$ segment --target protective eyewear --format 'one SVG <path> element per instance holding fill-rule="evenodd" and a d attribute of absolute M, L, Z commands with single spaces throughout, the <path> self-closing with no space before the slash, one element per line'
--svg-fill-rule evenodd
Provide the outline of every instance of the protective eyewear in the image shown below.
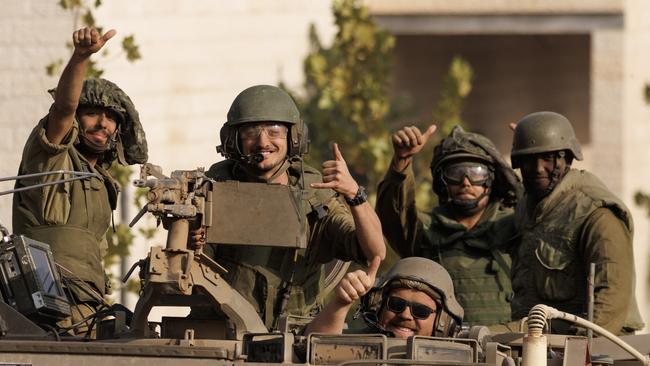
<path fill-rule="evenodd" d="M 395 296 L 389 296 L 386 302 L 386 309 L 397 314 L 404 312 L 407 306 L 410 308 L 410 311 L 413 318 L 423 320 L 428 318 L 435 310 L 426 305 L 420 303 L 414 302 L 410 302 L 402 298 Z"/>
<path fill-rule="evenodd" d="M 242 139 L 255 139 L 259 137 L 263 130 L 270 139 L 275 139 L 286 138 L 288 133 L 288 128 L 284 125 L 277 123 L 272 123 L 270 124 L 248 124 L 243 126 L 239 128 L 239 134 Z"/>
<path fill-rule="evenodd" d="M 463 163 L 451 164 L 444 168 L 443 172 L 443 176 L 446 183 L 454 185 L 459 185 L 463 183 L 466 176 L 470 183 L 476 186 L 485 184 L 490 179 L 491 173 L 489 168 L 484 164 L 473 162 L 465 162 Z"/>

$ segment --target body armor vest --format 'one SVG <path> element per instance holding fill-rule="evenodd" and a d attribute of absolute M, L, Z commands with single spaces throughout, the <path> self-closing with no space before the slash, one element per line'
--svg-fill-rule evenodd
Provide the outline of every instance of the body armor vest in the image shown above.
<path fill-rule="evenodd" d="M 295 271 L 286 312 L 295 315 L 309 316 L 314 310 L 319 310 L 323 300 L 321 277 L 321 264 L 310 260 L 310 254 L 312 234 L 311 229 L 320 215 L 327 215 L 327 203 L 335 197 L 333 190 L 317 190 L 309 187 L 310 183 L 321 182 L 320 172 L 304 164 L 304 180 L 307 197 L 302 202 L 303 210 L 307 215 L 309 228 L 307 249 L 298 250 L 296 261 L 294 263 L 294 250 L 282 248 L 233 246 L 224 245 L 220 246 L 208 245 L 205 249 L 206 254 L 213 258 L 229 271 L 223 276 L 229 284 L 249 301 L 259 312 L 267 327 L 271 327 L 278 302 L 278 296 L 283 284 L 290 280 L 291 274 Z M 241 180 L 239 163 L 232 160 L 226 160 L 213 165 L 205 175 L 218 181 L 231 180 Z M 293 165 L 289 168 L 290 184 L 302 186 L 302 178 L 299 168 Z M 343 272 L 348 268 L 344 265 Z"/>
<path fill-rule="evenodd" d="M 102 263 L 102 259 L 107 249 L 105 235 L 111 221 L 111 212 L 116 206 L 118 189 L 115 182 L 106 171 L 98 165 L 94 168 L 102 177 L 94 176 L 81 180 L 70 182 L 68 196 L 70 201 L 69 218 L 65 224 L 54 225 L 39 221 L 34 214 L 21 207 L 18 195 L 14 198 L 14 209 L 13 226 L 16 233 L 49 244 L 52 250 L 56 263 L 64 268 L 61 272 L 62 276 L 71 281 L 82 281 L 92 283 L 103 297 L 106 290 L 106 279 Z M 69 153 L 74 171 L 92 171 L 87 162 L 81 160 L 78 151 L 71 146 Z M 96 301 L 96 299 L 75 286 L 67 287 L 72 291 L 79 301 Z M 62 210 L 62 207 L 48 207 L 52 210 Z"/>
<path fill-rule="evenodd" d="M 477 225 L 469 230 L 454 220 L 449 218 L 442 208 L 433 209 L 431 226 L 424 233 L 429 244 L 421 248 L 420 255 L 437 261 L 448 271 L 453 281 L 456 297 L 466 312 L 462 322 L 471 325 L 489 325 L 507 323 L 511 316 L 510 302 L 512 295 L 510 280 L 511 258 L 504 251 L 515 235 L 512 211 L 504 208 L 498 203 L 491 202 Z"/>
<path fill-rule="evenodd" d="M 587 282 L 588 264 L 583 261 L 582 247 L 580 241 L 581 230 L 588 217 L 598 208 L 605 207 L 609 209 L 622 221 L 629 231 L 634 231 L 631 215 L 623 203 L 608 190 L 600 180 L 588 172 L 571 169 L 551 193 L 534 207 L 531 197 L 527 195 L 521 200 L 516 209 L 516 226 L 523 236 L 513 266 L 513 287 L 515 294 L 512 305 L 513 319 L 519 319 L 525 317 L 532 306 L 543 303 L 563 311 L 585 317 L 587 306 Z M 638 313 L 636 301 L 632 301 L 628 319 Z M 534 209 L 532 216 L 527 213 Z"/>

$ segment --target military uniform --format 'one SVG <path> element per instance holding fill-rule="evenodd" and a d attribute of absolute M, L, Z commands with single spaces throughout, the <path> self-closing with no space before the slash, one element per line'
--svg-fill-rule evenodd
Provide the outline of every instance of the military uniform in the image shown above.
<path fill-rule="evenodd" d="M 341 203 L 332 190 L 317 190 L 309 187 L 310 183 L 321 182 L 321 174 L 314 168 L 304 165 L 304 179 L 307 196 L 303 209 L 307 213 L 308 229 L 308 248 L 298 252 L 297 260 L 294 265 L 294 251 L 290 249 L 234 246 L 217 246 L 207 245 L 204 251 L 228 270 L 225 279 L 257 309 L 267 326 L 271 328 L 278 301 L 278 293 L 285 282 L 289 280 L 294 266 L 295 271 L 286 313 L 297 315 L 313 315 L 321 306 L 325 295 L 321 289 L 322 265 L 334 259 L 348 261 L 352 260 L 365 264 L 366 258 L 357 240 L 353 217 L 346 207 Z M 213 165 L 205 175 L 218 181 L 229 180 L 249 181 L 243 166 L 232 160 L 226 160 Z M 301 187 L 302 181 L 300 163 L 294 163 L 287 170 L 290 186 Z M 325 215 L 318 217 L 321 206 Z"/>
<path fill-rule="evenodd" d="M 95 173 L 90 178 L 15 193 L 13 203 L 13 232 L 50 244 L 55 260 L 59 266 L 72 306 L 72 318 L 67 320 L 67 325 L 74 324 L 94 313 L 106 292 L 106 278 L 102 262 L 107 249 L 106 233 L 111 221 L 111 213 L 116 207 L 119 186 L 106 170 L 116 158 L 122 165 L 127 165 L 146 162 L 148 154 L 145 134 L 140 123 L 138 113 L 130 99 L 118 86 L 106 79 L 85 79 L 79 98 L 79 107 L 97 107 L 109 109 L 120 116 L 118 131 L 113 145 L 109 145 L 92 167 L 79 149 L 84 146 L 82 133 L 76 120 L 60 144 L 51 144 L 46 135 L 46 125 L 49 115 L 42 119 L 31 133 L 24 147 L 19 174 L 26 174 L 60 170 L 70 170 Z M 42 177 L 23 179 L 16 182 L 16 188 L 68 178 L 58 175 L 51 175 Z M 79 333 L 83 333 L 83 327 L 74 329 Z M 57 90 L 48 91 L 54 97 Z"/>
<path fill-rule="evenodd" d="M 588 172 L 571 169 L 548 196 L 535 205 L 534 200 L 527 194 L 518 204 L 516 210 L 516 224 L 522 235 L 521 243 L 513 259 L 513 287 L 515 294 L 512 304 L 513 320 L 525 317 L 532 306 L 541 303 L 555 307 L 559 310 L 585 317 L 587 308 L 587 279 L 590 263 L 596 263 L 594 322 L 615 334 L 623 334 L 643 327 L 634 295 L 635 278 L 632 240 L 633 232 L 632 216 L 623 203 L 610 192 L 598 178 Z"/>
<path fill-rule="evenodd" d="M 46 116 L 38 124 L 30 135 L 24 148 L 19 174 L 26 174 L 57 170 L 69 170 L 91 172 L 96 174 L 86 179 L 15 193 L 13 203 L 13 232 L 50 244 L 56 262 L 62 267 L 61 273 L 65 280 L 64 286 L 73 293 L 73 301 L 97 305 L 106 291 L 105 278 L 102 260 L 107 248 L 105 235 L 111 221 L 111 212 L 115 207 L 117 195 L 117 184 L 100 165 L 92 167 L 73 145 L 77 138 L 78 130 L 77 122 L 60 144 L 54 144 L 48 141 L 45 130 Z M 29 186 L 34 184 L 62 179 L 59 175 L 18 180 L 17 187 Z M 78 283 L 82 282 L 91 285 L 83 287 L 71 283 Z"/>
<path fill-rule="evenodd" d="M 465 311 L 464 322 L 471 324 L 493 325 L 510 321 L 510 301 L 512 293 L 510 282 L 510 257 L 504 251 L 515 236 L 512 209 L 506 208 L 500 202 L 491 201 L 476 226 L 468 230 L 461 224 L 454 220 L 446 205 L 438 206 L 429 214 L 416 211 L 414 193 L 415 183 L 412 169 L 409 165 L 403 174 L 391 168 L 379 186 L 377 201 L 377 211 L 382 223 L 383 232 L 391 245 L 401 257 L 419 256 L 431 259 L 443 265 L 452 278 L 457 299 Z"/>

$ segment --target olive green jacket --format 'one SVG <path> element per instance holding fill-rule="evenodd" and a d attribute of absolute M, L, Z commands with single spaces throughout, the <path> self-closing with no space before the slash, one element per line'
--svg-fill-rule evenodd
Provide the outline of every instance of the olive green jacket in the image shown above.
<path fill-rule="evenodd" d="M 429 214 L 416 211 L 414 192 L 415 184 L 412 170 L 410 166 L 403 174 L 390 169 L 379 186 L 376 210 L 382 224 L 383 231 L 392 248 L 402 257 L 419 256 L 437 261 L 448 271 L 453 281 L 456 297 L 465 310 L 464 323 L 488 325 L 507 323 L 510 319 L 510 301 L 512 294 L 510 279 L 511 258 L 506 252 L 515 237 L 513 210 L 504 207 L 498 202 L 491 201 L 476 226 L 469 230 L 455 220 L 445 205 L 436 208 Z"/>
<path fill-rule="evenodd" d="M 624 204 L 608 190 L 598 178 L 588 172 L 571 169 L 549 195 L 537 204 L 527 194 L 518 204 L 516 210 L 516 224 L 522 235 L 521 244 L 513 253 L 513 287 L 515 294 L 512 304 L 513 320 L 525 317 L 532 306 L 541 303 L 555 307 L 559 310 L 585 317 L 587 308 L 587 286 L 589 263 L 596 263 L 594 322 L 615 334 L 626 333 L 643 327 L 634 295 L 635 278 L 633 248 L 633 226 L 631 214 Z"/>
<path fill-rule="evenodd" d="M 39 122 L 30 135 L 25 145 L 18 174 L 26 174 L 58 170 L 72 170 L 96 173 L 91 178 L 54 185 L 16 193 L 13 200 L 13 229 L 16 234 L 22 234 L 33 239 L 50 244 L 56 261 L 61 267 L 61 274 L 68 281 L 80 281 L 91 283 L 101 296 L 105 294 L 105 275 L 102 260 L 107 248 L 106 233 L 111 221 L 111 212 L 115 207 L 118 191 L 116 182 L 110 177 L 109 173 L 99 166 L 91 167 L 87 161 L 77 150 L 74 145 L 77 138 L 78 129 L 76 121 L 70 132 L 59 145 L 48 141 L 45 130 L 46 117 Z M 22 187 L 67 178 L 60 175 L 49 176 L 18 180 L 16 187 Z M 76 286 L 65 286 L 71 289 L 79 301 L 91 301 L 97 299 Z"/>
<path fill-rule="evenodd" d="M 205 251 L 228 270 L 225 279 L 249 301 L 253 304 L 268 327 L 271 327 L 278 302 L 279 292 L 284 282 L 289 281 L 293 268 L 295 272 L 288 305 L 284 313 L 303 316 L 312 315 L 322 307 L 325 295 L 322 280 L 327 274 L 322 272 L 322 265 L 335 259 L 346 261 L 355 261 L 363 265 L 367 261 L 357 240 L 353 217 L 347 208 L 336 196 L 333 190 L 318 190 L 309 187 L 310 183 L 322 181 L 320 172 L 304 164 L 304 179 L 307 192 L 307 200 L 303 202 L 303 210 L 307 213 L 308 231 L 308 249 L 298 251 L 297 259 L 294 265 L 294 250 L 282 248 L 231 246 L 226 245 L 218 246 L 209 245 Z M 229 180 L 247 181 L 246 174 L 241 166 L 232 159 L 214 164 L 205 175 L 218 181 Z M 297 162 L 288 168 L 290 186 L 302 186 L 301 170 Z M 316 209 L 321 207 L 324 215 L 320 218 Z M 261 230 L 265 228 L 254 228 Z"/>

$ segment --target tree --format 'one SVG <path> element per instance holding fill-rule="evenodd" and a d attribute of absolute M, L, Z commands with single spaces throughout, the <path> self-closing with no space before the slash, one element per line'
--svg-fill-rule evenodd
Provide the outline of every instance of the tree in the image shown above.
<path fill-rule="evenodd" d="M 97 24 L 93 11 L 101 6 L 102 0 L 96 0 L 89 1 L 81 0 L 59 0 L 58 5 L 63 9 L 71 13 L 74 20 L 74 30 L 78 29 L 79 21 L 84 26 L 96 28 L 103 35 L 103 27 Z M 133 62 L 141 58 L 139 47 L 136 43 L 133 35 L 127 35 L 122 38 L 121 44 L 124 55 L 129 62 Z M 46 75 L 51 76 L 58 75 L 63 65 L 63 59 L 57 59 L 46 66 Z M 103 71 L 97 64 L 95 60 L 90 60 L 86 75 L 88 77 L 102 77 Z M 109 54 L 108 49 L 104 47 L 100 57 L 107 58 Z M 72 52 L 72 42 L 68 41 L 65 46 Z"/>
<path fill-rule="evenodd" d="M 465 126 L 461 116 L 465 100 L 471 91 L 474 74 L 470 64 L 460 56 L 454 56 L 451 61 L 448 71 L 443 80 L 439 98 L 433 111 L 431 123 L 435 123 L 439 128 L 430 142 L 417 154 L 420 158 L 414 160 L 414 170 L 416 181 L 416 202 L 419 209 L 423 211 L 430 211 L 437 203 L 437 197 L 433 194 L 432 185 L 432 178 L 430 172 L 430 164 L 434 146 L 443 138 L 449 134 L 455 125 Z"/>
<path fill-rule="evenodd" d="M 352 173 L 360 183 L 366 185 L 373 191 L 376 184 L 387 169 L 391 152 L 388 125 L 386 119 L 391 107 L 388 92 L 389 78 L 392 62 L 391 52 L 394 46 L 394 38 L 373 23 L 366 7 L 356 0 L 335 0 L 332 9 L 338 30 L 330 48 L 323 47 L 313 25 L 310 30 L 311 51 L 304 61 L 306 97 L 296 98 L 301 109 L 303 117 L 309 123 L 311 143 L 309 161 L 318 167 L 322 161 L 331 159 L 329 145 L 333 140 L 338 143 L 346 160 L 354 163 L 349 165 Z"/>

